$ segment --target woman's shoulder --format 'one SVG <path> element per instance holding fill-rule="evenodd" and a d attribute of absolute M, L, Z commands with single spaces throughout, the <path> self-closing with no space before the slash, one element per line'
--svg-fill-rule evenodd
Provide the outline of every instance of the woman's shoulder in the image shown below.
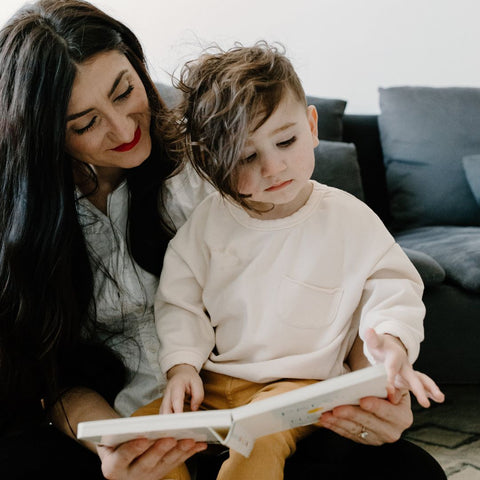
<path fill-rule="evenodd" d="M 176 229 L 180 228 L 190 216 L 195 208 L 209 195 L 215 191 L 214 187 L 205 180 L 200 177 L 190 164 L 186 164 L 184 168 L 177 173 L 166 180 L 164 187 L 164 199 L 168 217 L 170 218 L 173 225 Z"/>

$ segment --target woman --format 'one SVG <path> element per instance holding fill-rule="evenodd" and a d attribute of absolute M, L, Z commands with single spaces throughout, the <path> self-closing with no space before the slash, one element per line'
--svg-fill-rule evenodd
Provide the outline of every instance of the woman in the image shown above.
<path fill-rule="evenodd" d="M 171 177 L 177 163 L 170 133 L 174 126 L 148 75 L 141 46 L 129 29 L 86 2 L 74 0 L 42 0 L 18 12 L 0 32 L 0 395 L 1 406 L 0 473 L 6 478 L 101 478 L 118 479 L 166 479 L 169 471 L 206 445 L 168 439 L 155 442 L 141 439 L 121 445 L 118 449 L 77 444 L 74 440 L 78 422 L 127 415 L 159 395 L 163 381 L 157 373 L 152 313 L 153 298 L 167 241 L 208 188 L 187 172 Z M 376 445 L 396 440 L 412 418 L 407 399 L 397 405 L 381 400 L 375 408 L 345 407 L 341 416 L 325 416 L 325 426 L 340 433 L 348 444 Z M 320 474 L 315 455 L 299 448 L 299 461 L 307 467 L 311 479 Z M 352 437 L 361 424 L 368 426 L 368 438 Z M 417 463 L 427 465 L 421 451 L 412 452 Z M 211 459 L 205 461 L 206 470 L 216 467 Z"/>
<path fill-rule="evenodd" d="M 47 425 L 51 421 L 72 437 L 79 420 L 119 416 L 110 405 L 115 397 L 117 410 L 127 415 L 136 408 L 129 404 L 133 389 L 138 398 L 150 398 L 151 390 L 139 388 L 146 383 L 159 394 L 158 378 L 145 381 L 152 372 L 143 342 L 151 322 L 151 298 L 162 263 L 163 248 L 171 235 L 167 217 L 159 216 L 157 202 L 159 190 L 176 163 L 168 148 L 165 110 L 145 69 L 143 53 L 137 39 L 127 28 L 85 3 L 44 1 L 20 11 L 3 29 L 0 36 L 1 180 L 1 304 L 0 335 L 3 456 L 13 471 L 8 478 L 30 477 L 36 471 L 52 472 L 50 476 L 92 478 L 83 462 L 88 461 L 102 479 L 97 459 L 81 451 L 82 461 L 67 476 L 58 464 L 75 454 L 78 447 Z M 103 447 L 98 451 L 106 477 L 119 478 L 116 471 L 128 468 L 132 478 L 142 472 L 142 465 L 153 457 L 152 478 L 161 478 L 178 462 L 204 447 L 190 442 L 151 442 L 139 441 L 113 452 Z M 45 455 L 46 438 L 58 449 L 53 464 L 51 454 Z M 26 452 L 35 457 L 26 464 L 21 461 Z M 117 355 L 99 347 L 100 343 L 110 345 Z M 129 464 L 140 455 L 146 461 Z M 124 384 L 126 374 L 127 387 L 117 394 Z"/>

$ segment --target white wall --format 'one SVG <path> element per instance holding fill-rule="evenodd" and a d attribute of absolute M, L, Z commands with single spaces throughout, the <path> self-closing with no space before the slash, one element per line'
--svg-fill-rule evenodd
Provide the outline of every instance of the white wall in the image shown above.
<path fill-rule="evenodd" d="M 129 25 L 144 45 L 150 64 L 152 74 L 155 79 L 169 81 L 166 72 L 172 73 L 186 60 L 198 54 L 202 47 L 214 42 L 229 48 L 236 40 L 248 45 L 259 39 L 283 43 L 302 80 L 308 94 L 348 99 L 347 111 L 351 113 L 369 113 L 378 111 L 377 87 L 382 86 L 405 85 L 452 86 L 480 86 L 480 26 L 480 1 L 475 0 L 171 0 L 92 0 L 95 4 Z M 1 25 L 24 2 L 20 0 L 2 0 L 0 15 Z"/>

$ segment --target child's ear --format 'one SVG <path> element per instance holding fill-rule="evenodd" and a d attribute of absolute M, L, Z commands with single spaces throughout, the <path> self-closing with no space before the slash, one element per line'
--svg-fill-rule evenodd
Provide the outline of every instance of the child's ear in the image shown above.
<path fill-rule="evenodd" d="M 310 104 L 307 108 L 307 116 L 312 136 L 313 144 L 314 149 L 319 144 L 318 133 L 318 114 L 315 106 Z"/>

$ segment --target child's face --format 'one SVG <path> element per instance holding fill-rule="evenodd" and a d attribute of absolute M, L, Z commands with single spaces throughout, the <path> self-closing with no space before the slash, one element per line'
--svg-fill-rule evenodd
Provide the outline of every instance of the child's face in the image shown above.
<path fill-rule="evenodd" d="M 314 106 L 305 107 L 301 102 L 288 92 L 273 113 L 262 126 L 249 135 L 242 156 L 243 160 L 238 170 L 238 193 L 250 195 L 246 202 L 258 211 L 269 212 L 259 216 L 255 212 L 247 211 L 253 216 L 266 219 L 281 218 L 290 215 L 299 209 L 307 201 L 312 188 L 309 181 L 314 168 L 314 148 L 318 145 L 317 130 L 317 113 Z"/>

